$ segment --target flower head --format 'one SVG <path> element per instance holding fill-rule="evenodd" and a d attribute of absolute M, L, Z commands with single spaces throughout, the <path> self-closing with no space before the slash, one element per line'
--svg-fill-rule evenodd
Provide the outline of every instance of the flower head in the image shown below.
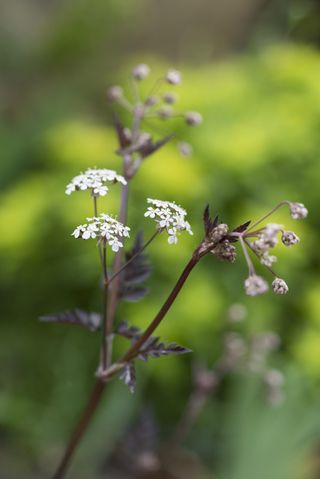
<path fill-rule="evenodd" d="M 117 221 L 117 220 L 106 214 L 101 214 L 97 217 L 87 218 L 88 223 L 76 227 L 72 234 L 76 238 L 80 238 L 86 240 L 92 238 L 97 238 L 98 240 L 108 244 L 114 252 L 118 251 L 120 247 L 123 247 L 122 238 L 129 237 L 130 228 Z"/>
<path fill-rule="evenodd" d="M 191 235 L 193 234 L 189 222 L 185 220 L 187 213 L 184 209 L 172 202 L 164 201 L 148 198 L 147 202 L 152 205 L 148 207 L 144 215 L 145 217 L 149 217 L 155 220 L 160 230 L 166 230 L 169 236 L 168 241 L 169 244 L 175 244 L 179 241 L 177 236 L 180 231 L 186 231 Z"/>
<path fill-rule="evenodd" d="M 304 204 L 300 203 L 289 202 L 289 206 L 291 217 L 296 220 L 299 219 L 303 219 L 307 217 L 308 213 L 308 211 Z"/>
<path fill-rule="evenodd" d="M 268 291 L 269 287 L 268 288 L 268 284 L 262 277 L 255 274 L 251 274 L 245 281 L 244 286 L 245 286 L 246 294 L 250 296 L 254 296 L 263 294 Z"/>
<path fill-rule="evenodd" d="M 105 196 L 108 192 L 108 188 L 106 185 L 107 182 L 113 182 L 111 183 L 121 182 L 124 186 L 127 182 L 123 176 L 117 174 L 114 170 L 104 169 L 90 168 L 83 173 L 73 178 L 66 188 L 66 194 L 69 195 L 75 191 L 81 190 L 82 191 L 89 189 L 91 190 L 92 195 L 97 197 L 101 196 Z"/>

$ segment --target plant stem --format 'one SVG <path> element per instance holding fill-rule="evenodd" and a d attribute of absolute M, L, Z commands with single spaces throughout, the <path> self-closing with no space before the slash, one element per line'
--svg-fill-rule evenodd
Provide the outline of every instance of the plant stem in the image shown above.
<path fill-rule="evenodd" d="M 118 275 L 113 282 L 113 286 L 109 289 L 105 322 L 105 333 L 107 338 L 106 347 L 106 357 L 112 359 L 112 351 L 109 350 L 112 348 L 112 340 L 113 326 L 118 300 L 118 296 L 120 284 L 120 278 Z M 129 180 L 128 180 L 127 184 L 122 186 L 119 220 L 122 224 L 126 224 L 128 206 Z M 120 248 L 115 257 L 113 268 L 113 274 L 117 273 L 121 266 L 123 252 Z M 123 163 L 124 177 L 130 164 L 130 156 L 125 156 L 123 159 Z M 110 363 L 107 361 L 107 368 Z"/>
<path fill-rule="evenodd" d="M 106 329 L 107 320 L 108 300 L 108 289 L 109 281 L 108 283 L 107 263 L 107 259 L 106 244 L 104 244 L 102 248 L 103 268 L 104 283 L 103 292 L 103 318 L 101 328 L 101 364 L 102 370 L 105 370 L 107 366 L 107 361 L 108 347 Z"/>
<path fill-rule="evenodd" d="M 289 204 L 289 202 L 285 200 L 286 201 L 282 201 L 266 214 L 263 216 L 250 226 L 250 228 L 246 230 L 246 234 L 247 233 L 252 230 L 252 229 L 270 216 L 276 211 L 283 206 Z"/>
<path fill-rule="evenodd" d="M 144 343 L 152 334 L 159 325 L 162 320 L 172 305 L 173 303 L 191 272 L 200 259 L 198 248 L 197 248 L 189 261 L 183 271 L 170 294 L 158 313 L 150 324 L 141 336 L 129 349 L 118 362 L 121 363 L 125 363 L 133 359 L 138 353 L 141 347 Z"/>
<path fill-rule="evenodd" d="M 244 254 L 248 267 L 249 271 L 249 275 L 254 275 L 255 273 L 254 267 L 248 252 L 243 238 L 242 235 L 239 235 L 239 238 L 241 246 L 243 250 Z"/>
<path fill-rule="evenodd" d="M 69 465 L 73 455 L 81 440 L 95 412 L 102 397 L 106 381 L 119 372 L 127 362 L 134 358 L 143 344 L 154 331 L 160 323 L 170 308 L 191 272 L 200 259 L 206 253 L 201 251 L 201 247 L 198 247 L 194 252 L 164 304 L 158 313 L 140 338 L 125 354 L 121 359 L 109 367 L 97 380 L 93 391 L 88 401 L 87 405 L 73 434 L 72 435 L 61 462 L 57 470 L 52 479 L 62 479 Z"/>
<path fill-rule="evenodd" d="M 74 453 L 80 442 L 85 432 L 102 397 L 106 384 L 99 380 L 97 380 L 88 402 L 74 431 L 71 437 L 67 447 L 60 463 L 56 471 L 52 477 L 52 479 L 62 479 L 64 476 L 69 466 Z"/>

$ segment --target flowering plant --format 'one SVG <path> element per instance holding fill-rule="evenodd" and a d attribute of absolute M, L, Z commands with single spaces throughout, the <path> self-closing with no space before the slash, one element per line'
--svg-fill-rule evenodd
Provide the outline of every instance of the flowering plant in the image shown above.
<path fill-rule="evenodd" d="M 282 202 L 253 224 L 248 221 L 232 229 L 225 223 L 219 222 L 219 218 L 210 216 L 209 205 L 205 208 L 203 216 L 204 236 L 196 246 L 176 283 L 156 315 L 144 331 L 126 323 L 117 321 L 116 313 L 119 301 L 128 298 L 141 299 L 146 293 L 143 283 L 151 272 L 145 253 L 146 248 L 162 233 L 167 234 L 170 247 L 176 247 L 179 235 L 184 232 L 193 234 L 185 209 L 172 201 L 148 198 L 144 217 L 155 222 L 156 228 L 152 236 L 144 244 L 141 234 L 137 232 L 132 249 L 123 254 L 125 243 L 132 233 L 132 229 L 127 224 L 127 213 L 129 197 L 129 184 L 148 157 L 164 146 L 173 137 L 169 136 L 156 140 L 143 129 L 149 119 L 156 118 L 166 121 L 175 116 L 182 117 L 189 126 L 199 125 L 203 120 L 198 112 L 175 113 L 173 107 L 177 98 L 173 92 L 160 93 L 163 85 L 177 86 L 181 81 L 181 74 L 175 70 L 170 70 L 161 78 L 157 80 L 146 98 L 141 98 L 138 84 L 150 74 L 149 66 L 142 64 L 134 68 L 131 76 L 134 95 L 133 102 L 127 99 L 120 86 L 110 87 L 107 95 L 109 102 L 126 110 L 132 115 L 132 127 L 127 129 L 114 111 L 114 125 L 119 144 L 117 152 L 122 161 L 122 175 L 110 169 L 90 168 L 74 177 L 66 186 L 66 194 L 70 195 L 76 192 L 85 192 L 91 199 L 93 207 L 93 216 L 86 219 L 85 223 L 78 225 L 71 234 L 75 239 L 94 240 L 98 248 L 103 278 L 103 301 L 102 314 L 85 312 L 78 309 L 41 317 L 45 321 L 62 322 L 82 325 L 92 330 L 101 331 L 100 361 L 96 373 L 96 383 L 83 414 L 70 440 L 63 457 L 53 478 L 62 478 L 110 379 L 117 374 L 133 392 L 136 384 L 135 361 L 139 359 L 157 358 L 164 355 L 183 354 L 190 352 L 188 348 L 162 340 L 152 335 L 174 302 L 193 269 L 203 257 L 209 254 L 220 260 L 232 263 L 236 260 L 236 245 L 239 244 L 248 265 L 249 275 L 244 284 L 246 293 L 251 296 L 265 293 L 268 289 L 268 282 L 256 273 L 250 253 L 254 254 L 260 262 L 273 276 L 272 288 L 275 294 L 286 294 L 289 286 L 272 270 L 276 257 L 269 252 L 277 245 L 280 234 L 283 245 L 289 247 L 299 242 L 297 235 L 291 231 L 286 231 L 282 225 L 271 223 L 261 226 L 265 220 L 281 207 L 288 206 L 293 220 L 307 217 L 307 211 L 303 204 L 286 201 Z M 107 212 L 100 212 L 102 198 L 107 196 L 111 185 L 119 183 L 121 190 L 119 218 L 114 218 Z M 117 336 L 123 336 L 131 342 L 127 350 L 119 359 L 113 359 L 113 342 Z M 191 153 L 191 146 L 181 141 L 178 145 L 182 154 Z"/>

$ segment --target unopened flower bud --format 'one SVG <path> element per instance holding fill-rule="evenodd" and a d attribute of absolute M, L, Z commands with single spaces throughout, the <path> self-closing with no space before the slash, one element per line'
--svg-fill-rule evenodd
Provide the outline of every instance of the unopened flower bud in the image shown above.
<path fill-rule="evenodd" d="M 172 108 L 169 106 L 162 106 L 157 112 L 158 117 L 164 120 L 169 119 L 172 115 Z"/>
<path fill-rule="evenodd" d="M 229 229 L 227 224 L 224 224 L 222 223 L 217 226 L 211 231 L 210 231 L 208 239 L 212 242 L 217 243 L 225 236 L 227 235 Z"/>
<path fill-rule="evenodd" d="M 135 66 L 132 71 L 132 74 L 135 79 L 140 81 L 141 80 L 145 79 L 149 74 L 150 73 L 150 69 L 148 65 L 144 64 L 140 64 L 136 66 Z"/>
<path fill-rule="evenodd" d="M 173 104 L 175 103 L 177 98 L 175 93 L 171 92 L 167 92 L 163 94 L 163 101 L 168 104 Z"/>
<path fill-rule="evenodd" d="M 210 253 L 217 257 L 218 259 L 222 261 L 226 261 L 232 263 L 236 260 L 236 249 L 234 245 L 230 243 L 230 241 L 226 239 L 226 240 L 220 242 L 216 244 L 212 250 L 210 250 Z"/>
<path fill-rule="evenodd" d="M 190 126 L 196 126 L 201 124 L 203 120 L 201 114 L 197 112 L 187 112 L 186 114 L 185 112 L 185 117 L 186 123 Z"/>
<path fill-rule="evenodd" d="M 234 323 L 240 322 L 244 320 L 246 318 L 247 314 L 247 309 L 244 304 L 238 303 L 233 303 L 229 308 L 227 312 L 227 317 L 229 321 L 229 322 Z"/>
<path fill-rule="evenodd" d="M 287 293 L 289 290 L 289 289 L 286 283 L 283 279 L 279 278 L 276 278 L 272 283 L 272 288 L 274 293 L 282 295 Z"/>
<path fill-rule="evenodd" d="M 284 245 L 289 247 L 298 243 L 299 243 L 300 239 L 294 232 L 290 231 L 284 231 L 281 238 Z"/>
<path fill-rule="evenodd" d="M 282 373 L 278 370 L 274 369 L 269 369 L 265 374 L 264 379 L 266 383 L 267 384 L 272 387 L 278 387 L 283 385 L 284 383 L 284 377 Z"/>
<path fill-rule="evenodd" d="M 149 107 L 151 107 L 155 105 L 159 102 L 159 97 L 158 97 L 154 95 L 147 97 L 145 101 L 145 105 Z"/>
<path fill-rule="evenodd" d="M 168 83 L 172 85 L 177 85 L 181 83 L 181 74 L 179 71 L 172 69 L 170 69 L 167 73 L 165 78 Z"/>
<path fill-rule="evenodd" d="M 291 203 L 290 201 L 289 206 L 290 211 L 292 219 L 303 219 L 307 217 L 308 213 L 308 211 L 304 204 L 300 203 Z"/>
<path fill-rule="evenodd" d="M 192 147 L 189 143 L 183 142 L 179 142 L 177 145 L 178 149 L 182 156 L 187 157 L 191 156 L 193 151 Z"/>
<path fill-rule="evenodd" d="M 116 85 L 111 87 L 110 87 L 107 92 L 107 99 L 111 102 L 116 102 L 120 100 L 123 96 L 123 91 L 121 87 Z"/>
<path fill-rule="evenodd" d="M 244 283 L 246 294 L 250 296 L 254 296 L 263 294 L 268 291 L 269 287 L 268 288 L 268 283 L 261 277 L 255 274 L 252 274 L 246 279 Z"/>

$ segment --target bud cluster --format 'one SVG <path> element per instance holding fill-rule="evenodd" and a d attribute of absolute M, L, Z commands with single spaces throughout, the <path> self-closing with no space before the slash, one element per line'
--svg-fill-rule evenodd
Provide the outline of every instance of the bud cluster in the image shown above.
<path fill-rule="evenodd" d="M 175 111 L 174 107 L 177 101 L 177 96 L 175 91 L 168 90 L 162 91 L 163 86 L 169 86 L 174 88 L 181 84 L 182 78 L 181 73 L 177 70 L 173 69 L 169 69 L 162 77 L 157 79 L 150 89 L 146 96 L 142 96 L 140 90 L 140 83 L 148 78 L 150 73 L 150 69 L 148 65 L 142 63 L 137 65 L 132 69 L 131 78 L 133 85 L 133 100 L 127 98 L 121 86 L 117 85 L 111 86 L 107 92 L 107 98 L 110 103 L 119 105 L 131 113 L 135 119 L 134 123 L 135 125 L 151 118 L 157 118 L 165 121 L 173 118 L 182 117 L 187 125 L 193 127 L 202 124 L 202 117 L 200 113 L 192 111 L 183 112 Z M 189 156 L 192 152 L 192 148 L 185 142 L 178 144 L 178 149 L 183 156 Z M 139 152 L 136 146 L 138 136 L 138 132 L 136 132 L 126 146 L 134 149 L 137 154 Z"/>

